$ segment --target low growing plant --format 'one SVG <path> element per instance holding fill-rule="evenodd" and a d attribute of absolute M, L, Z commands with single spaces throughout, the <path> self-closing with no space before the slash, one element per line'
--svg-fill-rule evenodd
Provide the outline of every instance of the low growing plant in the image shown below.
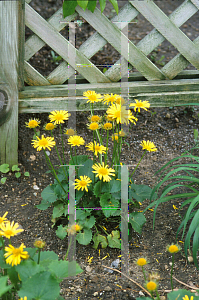
<path fill-rule="evenodd" d="M 28 248 L 22 243 L 18 248 L 12 245 L 11 238 L 23 232 L 18 223 L 8 221 L 6 217 L 8 213 L 7 211 L 0 219 L 0 299 L 5 300 L 12 300 L 16 299 L 16 296 L 20 297 L 25 300 L 29 299 L 52 300 L 61 300 L 65 299 L 60 296 L 60 289 L 59 285 L 63 279 L 69 276 L 74 276 L 83 271 L 75 261 L 66 261 L 68 252 L 63 260 L 58 260 L 58 255 L 52 251 L 42 251 L 45 246 L 45 242 L 41 240 L 36 240 L 34 244 L 34 248 Z M 75 227 L 73 232 L 69 233 L 73 235 L 76 231 Z"/>
<path fill-rule="evenodd" d="M 21 172 L 19 167 L 17 166 L 19 165 L 14 165 L 11 167 L 10 168 L 9 164 L 4 164 L 0 165 L 0 172 L 4 174 L 8 173 L 9 172 L 13 172 L 16 178 L 22 177 L 21 176 Z M 4 184 L 5 184 L 5 183 L 7 179 L 7 177 L 2 177 L 1 179 L 1 183 Z M 24 172 L 24 176 L 28 177 L 30 176 L 29 172 Z"/>
<path fill-rule="evenodd" d="M 178 199 L 182 201 L 180 209 L 186 208 L 185 215 L 181 217 L 182 221 L 177 231 L 176 236 L 176 240 L 182 228 L 183 229 L 181 238 L 183 239 L 185 235 L 185 230 L 187 229 L 185 240 L 184 247 L 186 258 L 188 258 L 188 249 L 193 252 L 193 259 L 195 264 L 197 268 L 199 268 L 197 260 L 197 253 L 199 249 L 199 179 L 198 175 L 199 171 L 199 159 L 198 152 L 199 146 L 195 145 L 194 147 L 184 153 L 179 157 L 173 159 L 163 166 L 157 173 L 162 172 L 161 176 L 159 177 L 158 182 L 154 188 L 151 194 L 151 200 L 155 200 L 145 209 L 145 211 L 149 208 L 155 206 L 153 220 L 153 229 L 155 224 L 155 217 L 157 208 L 160 204 L 171 200 Z M 186 163 L 180 163 L 173 165 L 173 163 L 182 160 L 186 159 Z M 160 188 L 164 185 L 163 189 L 160 194 Z"/>
<path fill-rule="evenodd" d="M 147 300 L 156 299 L 160 300 L 160 296 L 158 290 L 158 284 L 161 279 L 160 275 L 157 273 L 153 272 L 148 274 L 148 277 L 144 268 L 144 267 L 148 262 L 146 258 L 142 257 L 140 257 L 136 262 L 137 265 L 142 268 L 142 270 L 145 282 L 145 288 L 150 292 L 151 296 L 151 298 L 147 297 L 140 297 L 135 299 L 138 300 Z M 197 296 L 192 292 L 189 291 L 185 289 L 180 289 L 173 291 L 173 274 L 174 258 L 174 254 L 180 251 L 181 247 L 177 244 L 167 245 L 167 251 L 172 254 L 172 262 L 170 279 L 171 281 L 171 287 L 172 291 L 167 294 L 167 299 L 170 300 L 177 300 L 175 299 L 182 300 L 199 300 L 199 296 Z M 196 290 L 198 294 L 199 290 Z"/>
<path fill-rule="evenodd" d="M 87 127 L 92 133 L 92 139 L 86 146 L 85 150 L 91 152 L 91 158 L 87 155 L 78 155 L 78 148 L 84 146 L 85 142 L 83 138 L 76 133 L 74 128 L 67 128 L 63 134 L 61 125 L 71 117 L 67 111 L 54 111 L 50 113 L 49 118 L 51 122 L 45 125 L 45 130 L 51 131 L 51 136 L 45 137 L 43 134 L 40 139 L 36 134 L 36 127 L 40 125 L 40 120 L 30 120 L 26 124 L 26 126 L 35 130 L 35 138 L 32 142 L 34 148 L 37 148 L 38 151 L 43 150 L 46 160 L 51 172 L 55 178 L 54 183 L 46 187 L 41 194 L 43 199 L 41 203 L 37 208 L 44 210 L 53 205 L 53 211 L 52 219 L 54 223 L 60 218 L 66 218 L 69 214 L 69 202 L 75 188 L 76 222 L 81 228 L 80 232 L 76 236 L 77 241 L 81 244 L 85 245 L 89 244 L 92 239 L 96 250 L 99 245 L 103 248 L 109 246 L 115 248 L 121 248 L 120 234 L 120 230 L 109 231 L 101 224 L 106 223 L 116 222 L 118 229 L 120 229 L 121 212 L 121 195 L 122 189 L 128 188 L 126 199 L 122 199 L 124 201 L 129 202 L 129 220 L 131 228 L 140 233 L 146 220 L 144 216 L 141 212 L 135 211 L 145 199 L 150 197 L 151 192 L 151 188 L 145 185 L 136 185 L 132 177 L 144 156 L 147 151 L 152 152 L 158 150 L 151 141 L 142 141 L 141 145 L 144 150 L 140 160 L 129 178 L 123 179 L 122 174 L 128 174 L 127 167 L 122 164 L 120 160 L 123 143 L 126 143 L 125 139 L 126 135 L 122 128 L 123 123 L 136 125 L 137 115 L 133 116 L 132 112 L 126 109 L 124 100 L 120 95 L 107 94 L 103 97 L 93 91 L 86 91 L 84 96 L 90 104 L 90 109 L 91 113 Z M 94 114 L 93 105 L 96 102 L 103 102 L 108 107 L 103 117 Z M 46 152 L 46 149 L 51 150 L 54 146 L 60 163 L 60 168 L 56 169 Z M 55 126 L 59 126 L 61 138 L 62 154 L 58 151 L 53 133 Z M 149 108 L 149 103 L 136 100 L 132 105 L 135 111 Z M 56 231 L 57 235 L 63 240 L 68 234 L 68 227 L 61 224 Z M 75 172 L 75 176 L 72 179 L 70 174 L 71 170 Z M 68 151 L 65 150 L 65 140 L 67 138 Z M 69 152 L 69 160 L 66 160 L 65 152 Z M 113 147 L 113 151 L 108 150 L 111 143 Z M 125 219 L 128 223 L 128 212 Z"/>

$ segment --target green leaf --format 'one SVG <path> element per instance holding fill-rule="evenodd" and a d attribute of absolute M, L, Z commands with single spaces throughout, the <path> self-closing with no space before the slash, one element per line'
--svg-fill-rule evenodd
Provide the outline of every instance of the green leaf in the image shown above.
<path fill-rule="evenodd" d="M 101 193 L 101 181 L 98 181 L 94 186 L 94 194 L 97 198 Z"/>
<path fill-rule="evenodd" d="M 66 227 L 64 227 L 61 225 L 59 225 L 57 231 L 56 229 L 56 234 L 59 238 L 63 240 L 67 235 Z"/>
<path fill-rule="evenodd" d="M 36 207 L 41 210 L 46 210 L 51 204 L 47 202 L 47 203 L 44 201 L 43 200 L 40 204 L 35 206 Z"/>
<path fill-rule="evenodd" d="M 59 295 L 60 289 L 59 284 L 55 278 L 48 272 L 41 272 L 43 273 L 36 274 L 23 283 L 23 285 L 18 293 L 19 297 L 25 297 L 25 295 L 28 299 L 47 300 L 55 300 Z"/>
<path fill-rule="evenodd" d="M 64 214 L 65 217 L 68 211 L 68 206 L 63 204 L 59 204 L 55 206 L 53 210 L 53 214 L 52 217 L 53 219 L 58 218 L 62 216 Z"/>
<path fill-rule="evenodd" d="M 20 171 L 20 167 L 19 169 L 18 165 L 13 165 L 12 168 L 13 173 L 15 171 Z"/>
<path fill-rule="evenodd" d="M 74 156 L 73 155 L 73 160 L 70 160 L 69 163 L 69 165 L 73 165 L 73 161 L 74 160 L 75 164 L 78 165 L 84 165 L 84 163 L 88 160 L 88 156 L 86 155 L 77 155 L 79 156 Z"/>
<path fill-rule="evenodd" d="M 7 177 L 3 177 L 2 179 L 1 177 L 1 183 L 4 184 L 5 184 Z"/>
<path fill-rule="evenodd" d="M 78 190 L 80 191 L 76 190 L 75 194 L 75 198 L 77 202 L 81 199 L 84 194 L 84 191 Z"/>
<path fill-rule="evenodd" d="M 24 176 L 29 177 L 30 175 L 30 173 L 28 172 L 24 172 Z"/>
<path fill-rule="evenodd" d="M 57 196 L 53 190 L 51 186 L 52 185 L 48 185 L 42 192 L 41 195 L 43 199 L 47 202 L 53 203 L 54 202 L 57 200 Z"/>
<path fill-rule="evenodd" d="M 26 250 L 31 258 L 33 258 L 36 253 L 37 249 L 38 248 L 27 248 L 24 250 Z"/>
<path fill-rule="evenodd" d="M 131 212 L 133 213 L 129 214 L 129 220 L 133 229 L 140 234 L 141 234 L 142 230 L 142 226 L 145 224 L 146 220 L 145 216 L 142 213 L 138 212 Z"/>
<path fill-rule="evenodd" d="M 87 217 L 84 222 L 83 225 L 83 227 L 90 228 L 92 228 L 94 225 L 96 221 L 95 217 L 93 216 L 89 216 L 91 217 Z"/>
<path fill-rule="evenodd" d="M 196 295 L 188 290 L 182 289 L 178 289 L 180 290 L 170 292 L 167 296 L 168 300 L 173 300 L 175 299 L 182 300 L 185 295 L 187 295 L 190 300 L 192 295 L 194 299 L 195 300 L 199 300 L 199 296 L 194 296 Z"/>
<path fill-rule="evenodd" d="M 92 180 L 93 183 L 94 179 L 94 175 L 92 167 L 93 165 L 93 161 L 90 159 L 85 160 L 87 161 L 82 161 L 83 166 L 80 166 L 78 170 L 78 177 L 86 175 L 87 176 Z"/>
<path fill-rule="evenodd" d="M 89 1 L 87 7 L 87 9 L 91 11 L 93 13 L 95 9 L 97 1 L 98 0 L 91 0 L 93 1 Z"/>
<path fill-rule="evenodd" d="M 84 12 L 85 11 L 88 4 L 88 0 L 77 0 L 78 5 L 82 8 L 83 8 Z"/>
<path fill-rule="evenodd" d="M 71 15 L 75 13 L 75 9 L 78 4 L 77 5 L 77 0 L 64 0 L 63 5 L 63 14 L 64 18 Z"/>
<path fill-rule="evenodd" d="M 70 273 L 70 276 L 75 276 L 83 271 L 80 267 L 76 262 L 77 261 L 72 262 L 66 261 L 62 261 L 62 260 L 60 261 L 54 261 L 49 264 L 49 271 L 50 271 L 52 275 L 54 275 L 57 280 L 59 283 L 65 278 L 69 276 Z"/>
<path fill-rule="evenodd" d="M 85 229 L 87 228 L 83 229 L 83 232 L 79 232 L 76 236 L 76 239 L 80 244 L 87 245 L 89 244 L 92 238 L 92 233 L 91 229 Z"/>
<path fill-rule="evenodd" d="M 58 260 L 58 256 L 55 252 L 51 251 L 41 251 L 40 254 L 40 261 L 46 260 L 50 259 L 48 260 Z M 33 258 L 36 263 L 38 260 L 38 253 L 33 257 L 35 258 Z"/>
<path fill-rule="evenodd" d="M 116 180 L 112 179 L 110 182 L 110 193 L 115 193 L 121 190 L 121 181 L 120 180 Z"/>
<path fill-rule="evenodd" d="M 15 285 L 16 288 L 18 282 L 19 282 L 18 272 L 16 270 L 14 265 L 12 268 L 11 266 L 11 268 L 7 270 L 9 277 L 10 281 Z"/>
<path fill-rule="evenodd" d="M 3 250 L 0 250 L 0 268 L 2 269 L 6 269 L 11 268 L 11 265 L 7 264 L 6 263 L 4 259 L 6 258 L 4 258 L 4 254 Z"/>
<path fill-rule="evenodd" d="M 101 13 L 104 11 L 106 4 L 106 0 L 99 0 Z"/>
<path fill-rule="evenodd" d="M 94 242 L 93 248 L 97 249 L 99 244 L 101 244 L 101 246 L 103 249 L 107 247 L 108 243 L 106 237 L 102 235 L 96 233 L 93 238 L 93 242 Z"/>
<path fill-rule="evenodd" d="M 147 199 L 151 199 L 150 198 L 152 191 L 152 190 L 149 186 L 143 185 L 141 185 L 131 184 L 131 188 L 129 190 L 129 198 L 131 199 L 132 197 L 138 201 L 138 202 L 142 202 Z"/>
<path fill-rule="evenodd" d="M 9 171 L 9 164 L 3 164 L 1 165 L 0 166 L 0 172 L 4 173 L 8 173 Z"/>
<path fill-rule="evenodd" d="M 111 194 L 107 193 L 103 194 L 100 198 L 100 204 L 102 208 L 107 209 L 113 208 L 117 208 L 119 203 L 118 199 L 115 199 L 114 196 L 113 198 Z"/>
<path fill-rule="evenodd" d="M 44 270 L 37 262 L 30 260 L 26 260 L 24 261 L 23 261 L 18 265 L 15 267 L 17 271 L 18 272 L 22 282 L 24 282 L 34 275 L 44 271 Z"/>
<path fill-rule="evenodd" d="M 112 231 L 111 234 L 110 233 L 107 237 L 108 243 L 111 248 L 116 248 L 120 249 L 121 248 L 120 233 L 119 231 Z"/>
<path fill-rule="evenodd" d="M 0 296 L 2 296 L 8 291 L 12 288 L 12 285 L 7 286 L 8 278 L 8 276 L 4 276 L 0 278 Z"/>
<path fill-rule="evenodd" d="M 16 178 L 19 178 L 21 176 L 21 172 L 16 172 L 15 175 Z"/>
<path fill-rule="evenodd" d="M 118 6 L 117 0 L 109 0 L 109 1 L 113 6 L 117 14 L 118 14 L 119 11 Z"/>

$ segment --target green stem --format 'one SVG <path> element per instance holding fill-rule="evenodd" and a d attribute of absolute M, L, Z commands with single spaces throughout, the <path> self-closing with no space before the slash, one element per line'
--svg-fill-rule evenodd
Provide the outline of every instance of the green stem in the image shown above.
<path fill-rule="evenodd" d="M 40 260 L 40 255 L 41 249 L 39 247 L 38 252 L 38 259 L 37 264 L 39 264 Z"/>
<path fill-rule="evenodd" d="M 97 225 L 103 230 L 106 235 L 108 235 L 108 234 L 100 224 Z"/>
<path fill-rule="evenodd" d="M 160 297 L 158 292 L 156 288 L 156 293 L 158 300 L 160 300 Z"/>
<path fill-rule="evenodd" d="M 70 157 L 72 161 L 73 165 L 75 165 L 75 164 L 72 153 L 72 146 L 70 144 Z"/>
<path fill-rule="evenodd" d="M 64 192 L 65 193 L 67 193 L 63 187 L 59 179 L 58 178 L 53 166 L 47 154 L 46 153 L 45 149 L 44 151 L 45 157 L 51 168 L 55 178 Z"/>
<path fill-rule="evenodd" d="M 131 174 L 129 178 L 130 179 L 135 172 L 141 162 L 141 161 L 143 158 L 147 150 L 146 149 L 142 156 L 136 167 L 132 173 Z"/>
<path fill-rule="evenodd" d="M 142 265 L 142 270 L 145 282 L 147 281 L 146 276 L 146 274 L 143 266 Z"/>
<path fill-rule="evenodd" d="M 62 150 L 63 154 L 64 164 L 66 165 L 65 157 L 64 153 L 64 149 L 63 136 L 61 127 L 61 123 L 60 126 L 60 130 L 62 145 Z"/>
<path fill-rule="evenodd" d="M 68 256 L 69 251 L 71 246 L 72 240 L 72 236 L 70 239 L 69 245 L 67 250 L 66 255 L 64 259 L 66 260 Z"/>
<path fill-rule="evenodd" d="M 106 147 L 105 160 L 105 166 L 107 161 L 108 145 L 109 133 L 109 130 L 107 130 L 107 136 L 106 143 Z"/>
<path fill-rule="evenodd" d="M 173 279 L 172 281 L 173 274 L 174 260 L 174 254 L 172 254 L 172 261 L 171 274 L 171 278 L 170 276 L 171 282 L 171 286 L 173 292 Z"/>
<path fill-rule="evenodd" d="M 63 165 L 63 163 L 59 154 L 56 144 L 55 145 L 56 152 L 58 156 L 58 160 L 59 159 L 61 165 Z M 51 136 L 54 137 L 53 132 L 52 134 L 52 129 L 51 131 Z"/>

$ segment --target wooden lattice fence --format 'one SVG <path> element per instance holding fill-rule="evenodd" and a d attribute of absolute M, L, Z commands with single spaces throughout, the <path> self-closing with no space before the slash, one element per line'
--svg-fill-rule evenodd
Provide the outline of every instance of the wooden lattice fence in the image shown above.
<path fill-rule="evenodd" d="M 17 149 L 18 139 L 17 135 L 18 113 L 48 112 L 55 109 L 78 110 L 85 110 L 89 108 L 82 96 L 83 91 L 90 89 L 102 93 L 114 93 L 121 94 L 127 100 L 127 104 L 137 99 L 150 101 L 151 106 L 171 106 L 197 103 L 199 91 L 199 37 L 192 41 L 178 28 L 197 12 L 199 8 L 199 0 L 186 0 L 174 11 L 168 16 L 152 1 L 130 1 L 124 5 L 117 16 L 109 19 L 96 8 L 94 12 L 85 11 L 78 6 L 75 13 L 63 20 L 61 7 L 49 20 L 43 19 L 29 4 L 31 0 L 20 0 L 16 1 L 0 1 L 0 28 L 1 32 L 0 43 L 0 126 L 0 164 L 4 162 L 11 164 L 17 163 Z M 68 24 L 72 24 L 78 14 L 97 31 L 77 49 L 73 45 L 70 41 L 63 37 L 59 32 Z M 46 44 L 63 58 L 63 62 L 46 77 L 39 73 L 29 62 L 30 58 L 34 55 Z M 136 45 L 123 33 L 127 24 L 135 19 L 140 12 L 155 28 L 149 33 Z M 121 55 L 121 58 L 104 73 L 89 60 L 107 43 L 111 44 Z M 180 52 L 163 67 L 159 68 L 147 57 L 152 51 L 166 39 Z M 25 25 L 35 33 L 24 42 Z M 74 92 L 69 88 L 70 80 L 77 71 L 80 75 L 76 76 Z M 192 71 L 184 70 L 190 63 L 197 69 Z M 139 72 L 128 73 L 134 66 Z M 29 85 L 24 87 L 24 82 Z M 99 103 L 97 108 L 102 108 Z"/>

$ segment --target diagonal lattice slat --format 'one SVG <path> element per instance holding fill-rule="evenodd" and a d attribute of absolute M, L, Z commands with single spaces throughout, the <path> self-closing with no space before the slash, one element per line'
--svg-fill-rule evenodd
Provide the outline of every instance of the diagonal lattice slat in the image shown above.
<path fill-rule="evenodd" d="M 192 65 L 199 69 L 199 50 L 195 44 L 178 28 L 174 25 L 172 21 L 165 15 L 161 9 L 151 1 L 147 1 L 144 5 L 140 1 L 134 0 L 136 1 L 130 1 L 133 6 L 136 7 L 143 16 L 174 46 L 186 59 L 192 63 Z"/>
<path fill-rule="evenodd" d="M 195 14 L 199 10 L 188 0 L 186 0 L 173 12 L 170 14 L 169 18 L 175 25 L 179 27 Z M 160 33 L 154 28 L 151 32 L 142 39 L 137 45 L 137 46 L 145 55 L 149 54 L 165 40 L 164 36 Z M 163 73 L 170 79 L 172 79 L 190 64 L 184 57 L 183 55 L 179 54 L 168 63 L 162 68 Z M 117 61 L 105 74 L 112 82 L 115 77 L 115 81 L 118 81 L 120 79 L 119 74 L 119 69 L 118 65 L 120 61 Z M 125 63 L 123 57 L 120 64 Z M 129 65 L 129 70 L 131 70 L 133 66 Z"/>
<path fill-rule="evenodd" d="M 96 33 L 80 46 L 79 50 L 75 49 L 65 38 L 60 35 L 59 31 L 66 25 L 60 22 L 61 9 L 52 16 L 47 22 L 26 4 L 29 8 L 29 16 L 26 10 L 26 25 L 30 27 L 36 34 L 29 38 L 26 43 L 25 54 L 26 61 L 47 43 L 53 49 L 61 56 L 65 60 L 46 78 L 38 72 L 25 61 L 25 72 L 30 83 L 38 82 L 42 85 L 57 84 L 62 84 L 78 69 L 79 73 L 91 83 L 117 81 L 124 75 L 121 72 L 121 64 L 126 64 L 126 61 L 130 62 L 130 70 L 133 66 L 149 80 L 160 80 L 168 78 L 172 79 L 190 63 L 199 69 L 199 62 L 198 58 L 199 50 L 199 37 L 192 42 L 178 27 L 179 27 L 198 11 L 199 4 L 199 0 L 185 0 L 168 18 L 162 11 L 153 1 L 130 1 L 120 10 L 119 15 L 109 20 L 96 8 L 94 14 L 89 11 L 84 11 L 79 7 L 75 10 L 96 29 Z M 127 37 L 123 35 L 121 31 L 127 23 L 133 20 L 140 12 L 155 28 L 135 46 L 132 42 L 128 40 L 129 46 L 129 52 L 123 53 L 124 56 L 103 74 L 88 60 L 108 42 L 121 54 L 121 44 L 122 40 L 126 42 Z M 165 40 L 165 38 L 181 52 L 177 55 L 161 69 L 158 69 L 146 56 Z M 76 64 L 72 68 L 68 68 L 68 64 L 69 60 L 66 53 L 66 43 L 76 57 Z M 48 39 L 46 36 L 53 33 L 56 43 L 53 43 L 52 37 Z M 70 22 L 77 14 L 76 14 L 65 19 L 66 22 Z M 38 31 L 42 24 L 47 32 L 44 36 L 44 30 Z M 84 72 L 86 68 L 78 68 L 82 65 L 89 67 L 88 71 Z M 32 23 L 29 17 L 33 13 Z M 65 50 L 64 56 L 61 47 Z M 56 48 L 57 39 L 59 44 Z M 25 1 L 30 3 L 30 0 Z"/>
<path fill-rule="evenodd" d="M 90 82 L 110 82 L 110 80 L 93 64 L 83 55 L 70 43 L 59 33 L 35 11 L 26 3 L 26 25 L 40 37 L 46 43 L 56 52 L 67 61 L 69 60 L 69 53 L 73 53 L 76 58 L 76 63 L 84 66 L 79 71 L 80 74 Z M 76 66 L 75 63 L 72 62 L 71 65 L 75 70 Z"/>

